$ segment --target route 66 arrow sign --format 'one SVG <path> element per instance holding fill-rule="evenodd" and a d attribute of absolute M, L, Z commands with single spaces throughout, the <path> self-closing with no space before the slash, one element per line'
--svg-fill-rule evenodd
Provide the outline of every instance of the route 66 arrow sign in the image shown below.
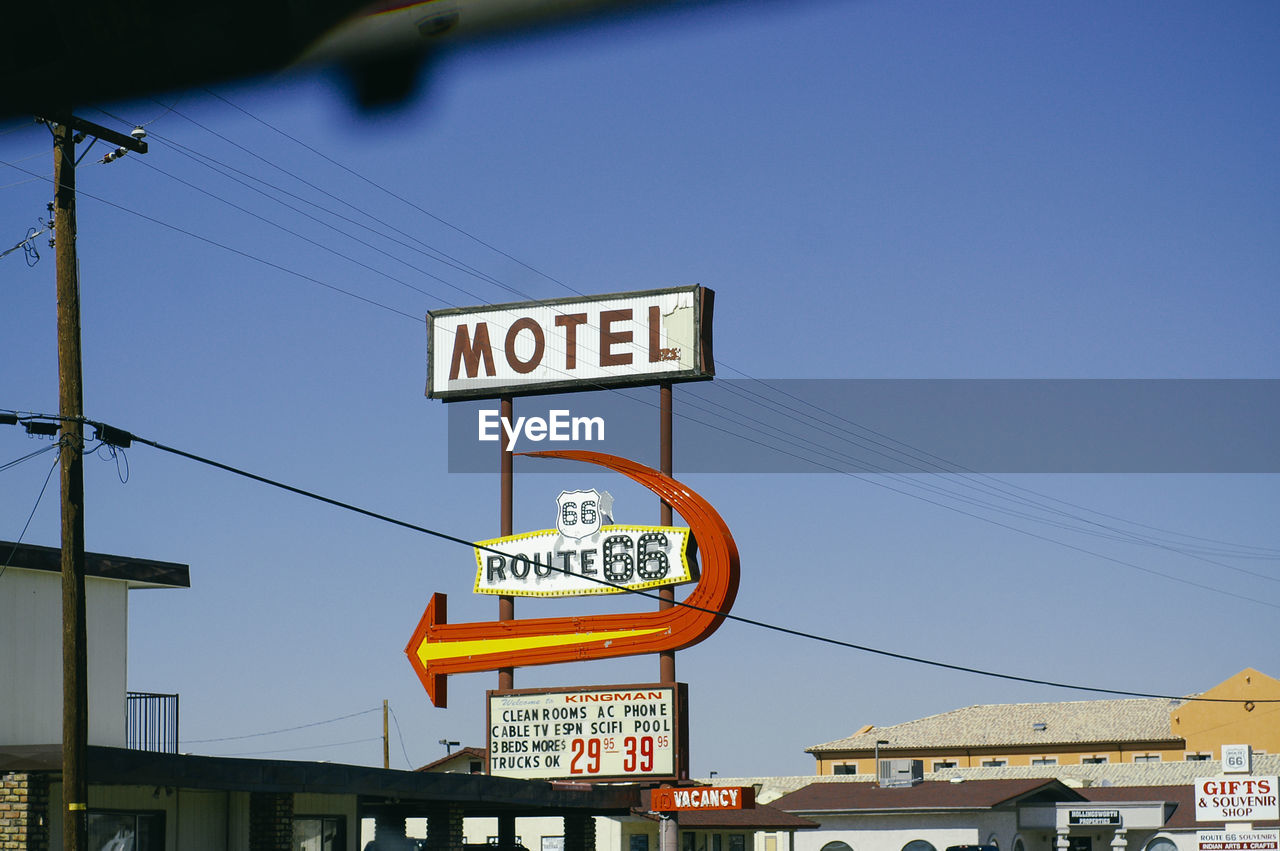
<path fill-rule="evenodd" d="M 739 557 L 735 542 L 724 520 L 702 496 L 661 472 L 629 460 L 604 453 L 576 450 L 527 453 L 530 457 L 563 458 L 599 465 L 628 477 L 655 492 L 684 518 L 697 542 L 701 561 L 701 578 L 682 605 L 654 612 L 447 624 L 446 595 L 434 594 L 404 651 L 435 706 L 446 707 L 448 674 L 656 653 L 684 649 L 706 638 L 719 627 L 735 600 L 739 582 Z"/>

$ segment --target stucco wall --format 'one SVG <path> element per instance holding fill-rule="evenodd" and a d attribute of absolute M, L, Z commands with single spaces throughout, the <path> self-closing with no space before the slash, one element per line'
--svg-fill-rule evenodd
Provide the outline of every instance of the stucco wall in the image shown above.
<path fill-rule="evenodd" d="M 0 577 L 0 682 L 6 685 L 0 692 L 0 745 L 52 744 L 61 742 L 61 711 L 49 711 L 62 705 L 62 680 L 61 575 L 54 573 L 8 567 Z M 126 744 L 127 622 L 127 587 L 125 582 L 87 577 L 85 593 L 88 664 L 89 722 L 89 744 L 122 747 Z"/>

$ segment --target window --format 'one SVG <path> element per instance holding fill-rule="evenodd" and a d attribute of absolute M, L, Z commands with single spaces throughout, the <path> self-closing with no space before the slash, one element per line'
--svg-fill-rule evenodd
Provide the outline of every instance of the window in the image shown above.
<path fill-rule="evenodd" d="M 982 767 L 1002 767 L 1007 766 L 1008 763 L 1006 759 L 988 759 L 981 762 Z"/>
<path fill-rule="evenodd" d="M 1015 838 L 1012 848 L 1012 851 L 1025 851 L 1025 844 L 1020 836 Z"/>
<path fill-rule="evenodd" d="M 1058 761 L 1056 757 L 1044 757 L 1040 758 L 1031 759 L 1031 765 L 1036 766 L 1057 765 Z"/>
<path fill-rule="evenodd" d="M 1144 851 L 1177 851 L 1177 846 L 1172 840 L 1166 837 L 1158 837 L 1152 839 L 1145 847 Z"/>
<path fill-rule="evenodd" d="M 345 827 L 345 818 L 340 816 L 295 816 L 293 823 L 293 842 L 291 847 L 296 851 L 342 851 L 346 848 Z M 91 843 L 90 847 L 95 848 L 99 847 Z"/>
<path fill-rule="evenodd" d="M 1105 756 L 1094 756 L 1082 758 L 1081 763 L 1085 765 L 1106 764 L 1109 762 L 1109 757 Z"/>
<path fill-rule="evenodd" d="M 858 773 L 857 764 L 838 764 L 833 767 L 833 773 L 837 775 L 850 775 Z"/>
<path fill-rule="evenodd" d="M 1185 761 L 1206 761 L 1211 759 L 1211 754 L 1202 752 L 1200 753 L 1187 753 L 1183 756 Z"/>
<path fill-rule="evenodd" d="M 112 848 L 128 848 L 134 851 L 162 851 L 165 847 L 164 812 L 108 812 L 98 811 L 88 813 L 88 847 L 93 849 Z"/>
<path fill-rule="evenodd" d="M 914 840 L 903 846 L 902 851 L 936 851 L 935 847 L 930 843 L 924 840 Z"/>
<path fill-rule="evenodd" d="M 933 771 L 938 771 L 943 769 L 956 768 L 957 766 L 957 761 L 952 760 L 933 761 Z"/>
<path fill-rule="evenodd" d="M 729 834 L 729 847 L 730 851 L 744 851 L 745 847 L 745 834 Z"/>
<path fill-rule="evenodd" d="M 1157 763 L 1162 761 L 1160 754 L 1136 754 L 1133 758 L 1133 763 Z"/>
<path fill-rule="evenodd" d="M 649 842 L 650 838 L 648 834 L 632 834 L 629 838 L 629 851 L 649 851 Z M 543 839 L 544 847 L 543 851 L 548 851 L 545 847 L 546 838 Z M 563 837 L 560 837 L 561 841 L 561 850 L 563 847 Z"/>
<path fill-rule="evenodd" d="M 833 841 L 822 846 L 821 851 L 852 851 L 852 848 L 846 843 L 842 841 Z"/>

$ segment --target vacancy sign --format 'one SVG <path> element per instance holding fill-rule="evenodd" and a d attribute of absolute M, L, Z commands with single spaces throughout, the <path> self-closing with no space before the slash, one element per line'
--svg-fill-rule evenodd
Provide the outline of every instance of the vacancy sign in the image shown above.
<path fill-rule="evenodd" d="M 730 810 L 751 809 L 755 807 L 754 787 L 688 787 L 686 788 L 660 788 L 652 790 L 651 795 L 650 808 L 651 812 L 666 812 L 708 810 Z"/>
<path fill-rule="evenodd" d="M 1195 781 L 1196 821 L 1242 822 L 1280 819 L 1280 806 L 1277 793 L 1277 777 L 1235 775 L 1212 778 L 1200 778 Z"/>
<path fill-rule="evenodd" d="M 1262 831 L 1197 831 L 1198 851 L 1280 851 L 1280 830 L 1264 830 Z"/>

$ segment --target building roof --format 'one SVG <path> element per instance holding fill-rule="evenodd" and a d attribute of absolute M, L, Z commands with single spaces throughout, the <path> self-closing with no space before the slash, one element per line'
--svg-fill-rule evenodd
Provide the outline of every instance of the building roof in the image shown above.
<path fill-rule="evenodd" d="M 167 754 L 120 748 L 88 746 L 86 778 L 93 785 L 167 787 L 193 789 L 359 795 L 367 805 L 385 802 L 405 809 L 446 803 L 459 806 L 466 816 L 517 815 L 521 816 L 588 815 L 628 815 L 639 799 L 633 787 L 564 785 L 551 782 L 465 774 L 419 772 L 330 763 Z M 36 746 L 0 746 L 0 771 L 60 771 L 62 755 L 59 745 Z"/>
<path fill-rule="evenodd" d="M 1146 787 L 1191 786 L 1198 777 L 1215 776 L 1221 773 L 1221 762 L 1217 760 L 1175 761 L 1151 763 L 1115 763 L 1091 765 L 1060 765 L 951 768 L 924 772 L 925 781 L 1016 779 L 1058 779 L 1071 788 Z M 772 803 L 782 796 L 815 783 L 872 785 L 878 779 L 870 773 L 850 775 L 812 775 L 735 778 L 718 777 L 712 782 L 716 785 L 758 787 L 757 801 Z M 1280 776 L 1280 754 L 1256 754 L 1252 755 L 1254 773 L 1266 776 Z"/>
<path fill-rule="evenodd" d="M 967 781 L 958 783 L 937 781 L 927 781 L 908 787 L 883 787 L 873 783 L 814 783 L 773 801 L 771 806 L 795 813 L 913 810 L 988 809 L 1010 804 L 1039 801 L 1049 802 L 1086 800 L 1080 793 L 1053 779 L 1033 778 L 1027 779 Z"/>
<path fill-rule="evenodd" d="M 1153 698 L 1036 703 L 975 705 L 891 726 L 864 728 L 852 736 L 807 748 L 807 752 L 819 755 L 848 751 L 874 751 L 877 740 L 886 740 L 890 743 L 879 747 L 881 755 L 892 756 L 895 750 L 1054 746 L 1095 743 L 1181 742 L 1170 730 L 1170 711 L 1183 701 Z"/>
<path fill-rule="evenodd" d="M 85 576 L 126 581 L 131 587 L 190 587 L 189 566 L 184 564 L 121 556 L 85 552 Z M 61 549 L 56 548 L 0 541 L 0 566 L 61 573 Z"/>
<path fill-rule="evenodd" d="M 487 749 L 483 748 L 468 746 L 424 765 L 414 770 L 421 772 L 439 772 L 470 773 L 469 766 L 472 761 L 479 760 L 483 765 L 487 759 Z"/>

